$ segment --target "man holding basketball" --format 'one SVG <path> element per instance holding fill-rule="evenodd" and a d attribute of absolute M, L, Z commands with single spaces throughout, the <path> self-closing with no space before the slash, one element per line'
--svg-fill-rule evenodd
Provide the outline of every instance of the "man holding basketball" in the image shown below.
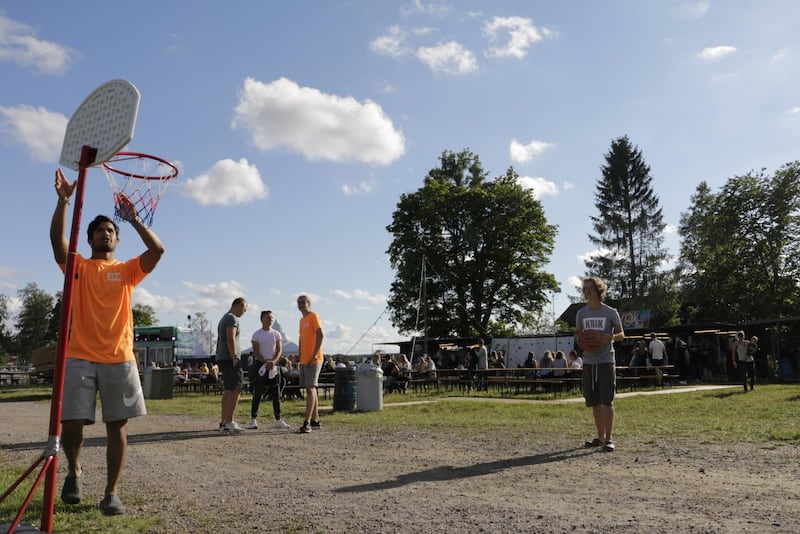
<path fill-rule="evenodd" d="M 584 350 L 583 357 L 582 384 L 586 405 L 593 408 L 594 419 L 597 431 L 597 437 L 585 443 L 586 447 L 602 447 L 605 452 L 614 452 L 613 434 L 614 411 L 613 402 L 616 387 L 614 342 L 623 340 L 625 336 L 620 317 L 617 311 L 604 303 L 607 290 L 605 283 L 599 277 L 585 277 L 582 282 L 582 288 L 587 304 L 576 313 L 576 343 Z"/>
<path fill-rule="evenodd" d="M 76 255 L 71 324 L 65 372 L 62 417 L 62 443 L 69 467 L 60 498 L 67 504 L 79 504 L 82 498 L 80 453 L 83 443 L 83 427 L 95 421 L 96 395 L 100 393 L 103 419 L 107 433 L 107 481 L 100 507 L 105 516 L 125 513 L 125 507 L 118 496 L 118 487 L 127 454 L 127 420 L 147 413 L 133 349 L 134 332 L 132 308 L 132 291 L 155 267 L 164 253 L 164 246 L 154 232 L 143 224 L 129 200 L 121 196 L 118 208 L 120 218 L 130 223 L 147 248 L 140 256 L 121 262 L 115 259 L 115 250 L 119 242 L 119 226 L 106 216 L 98 215 L 87 227 L 91 258 Z M 51 221 L 50 238 L 56 262 L 63 271 L 66 267 L 69 243 L 65 235 L 67 209 L 76 184 L 68 182 L 59 168 L 55 175 L 55 190 L 59 198 Z"/>

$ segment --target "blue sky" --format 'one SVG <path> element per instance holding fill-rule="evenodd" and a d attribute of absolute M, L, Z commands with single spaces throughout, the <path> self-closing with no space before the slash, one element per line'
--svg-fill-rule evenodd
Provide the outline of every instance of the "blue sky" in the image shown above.
<path fill-rule="evenodd" d="M 559 314 L 585 270 L 582 258 L 594 251 L 587 238 L 600 166 L 612 140 L 626 134 L 644 152 L 668 225 L 665 244 L 672 254 L 678 254 L 677 224 L 700 180 L 717 189 L 728 177 L 764 167 L 770 171 L 800 156 L 800 45 L 796 30 L 800 5 L 793 1 L 534 2 L 530 1 L 456 2 L 400 1 L 241 2 L 177 1 L 128 3 L 89 0 L 82 3 L 33 1 L 0 3 L 0 173 L 2 177 L 0 287 L 15 311 L 17 291 L 31 281 L 52 294 L 62 288 L 63 277 L 53 262 L 47 235 L 55 200 L 52 183 L 67 120 L 86 96 L 103 82 L 121 78 L 133 82 L 142 94 L 135 135 L 128 149 L 155 154 L 178 163 L 182 174 L 160 202 L 153 226 L 168 250 L 158 268 L 136 289 L 135 301 L 155 307 L 160 324 L 186 324 L 186 315 L 204 311 L 213 326 L 236 296 L 246 296 L 251 307 L 241 321 L 246 339 L 259 327 L 258 310 L 271 308 L 291 339 L 296 338 L 298 314 L 293 301 L 300 292 L 309 293 L 326 329 L 325 352 L 367 353 L 376 342 L 399 339 L 383 312 L 393 274 L 385 252 L 392 237 L 385 231 L 400 195 L 417 190 L 443 150 L 472 149 L 492 178 L 513 166 L 543 204 L 549 221 L 560 228 L 549 268 L 563 287 L 555 302 Z M 82 230 L 94 214 L 112 212 L 112 194 L 100 169 L 88 173 Z M 143 247 L 133 231 L 123 225 L 118 258 L 138 255 Z M 83 238 L 78 252 L 89 254 Z"/>

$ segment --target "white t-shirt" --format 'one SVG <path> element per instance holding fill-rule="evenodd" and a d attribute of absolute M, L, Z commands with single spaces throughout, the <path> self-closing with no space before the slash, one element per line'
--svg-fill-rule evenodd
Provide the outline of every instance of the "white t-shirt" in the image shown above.
<path fill-rule="evenodd" d="M 665 351 L 664 343 L 657 339 L 653 339 L 649 344 L 649 349 L 651 357 L 651 360 L 658 361 L 663 360 Z"/>
<path fill-rule="evenodd" d="M 256 331 L 251 338 L 251 342 L 257 342 L 259 346 L 259 354 L 266 360 L 271 360 L 274 358 L 277 341 L 282 339 L 280 334 L 276 329 L 264 330 L 263 328 Z M 256 358 L 255 352 L 253 357 Z M 255 362 L 259 363 L 257 359 Z"/>

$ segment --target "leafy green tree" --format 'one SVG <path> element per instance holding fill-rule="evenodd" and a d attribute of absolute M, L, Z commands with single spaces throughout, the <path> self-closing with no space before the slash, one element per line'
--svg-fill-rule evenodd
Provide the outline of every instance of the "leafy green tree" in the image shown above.
<path fill-rule="evenodd" d="M 653 189 L 649 166 L 645 163 L 640 149 L 631 143 L 627 135 L 613 140 L 602 167 L 602 177 L 598 182 L 595 199 L 598 215 L 590 217 L 595 234 L 589 234 L 590 241 L 599 248 L 599 252 L 585 262 L 589 273 L 599 276 L 609 282 L 609 293 L 612 298 L 626 300 L 631 307 L 647 305 L 646 295 L 660 283 L 658 269 L 669 257 L 663 246 L 663 232 L 665 225 L 659 200 Z"/>
<path fill-rule="evenodd" d="M 158 324 L 158 321 L 156 317 L 156 312 L 153 306 L 137 303 L 133 305 L 133 321 L 135 327 L 143 327 L 154 326 Z"/>
<path fill-rule="evenodd" d="M 456 153 L 445 150 L 440 157 L 440 166 L 429 171 L 422 187 L 413 193 L 402 195 L 387 230 L 394 236 L 388 252 L 392 266 L 396 271 L 388 302 L 392 322 L 402 333 L 419 332 L 428 337 L 491 335 L 506 332 L 525 321 L 530 311 L 538 309 L 548 302 L 547 292 L 558 288 L 554 275 L 541 271 L 553 249 L 556 227 L 548 224 L 541 203 L 519 184 L 516 172 L 511 168 L 493 181 L 488 181 L 478 156 L 467 150 Z"/>
<path fill-rule="evenodd" d="M 0 355 L 11 353 L 11 348 L 12 338 L 6 326 L 6 322 L 10 319 L 10 312 L 8 308 L 8 297 L 4 294 L 0 294 Z"/>
<path fill-rule="evenodd" d="M 800 229 L 800 161 L 783 165 L 773 176 L 767 175 L 764 170 L 730 178 L 716 195 L 705 182 L 700 184 L 692 198 L 692 207 L 681 216 L 680 233 L 682 238 L 680 264 L 685 274 L 684 297 L 685 317 L 695 321 L 708 320 L 738 322 L 795 315 L 800 299 L 800 291 L 796 282 L 800 274 L 800 245 L 796 238 Z"/>
<path fill-rule="evenodd" d="M 30 283 L 25 287 L 17 292 L 21 302 L 21 309 L 15 324 L 17 332 L 14 337 L 17 350 L 23 359 L 28 360 L 33 349 L 45 346 L 56 341 L 49 328 L 54 305 L 54 298 L 42 290 L 34 283 Z"/>

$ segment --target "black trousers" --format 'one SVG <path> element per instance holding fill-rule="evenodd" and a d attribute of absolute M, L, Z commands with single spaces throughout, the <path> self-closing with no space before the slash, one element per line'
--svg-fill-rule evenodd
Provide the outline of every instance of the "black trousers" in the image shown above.
<path fill-rule="evenodd" d="M 255 373 L 255 378 L 250 378 L 253 385 L 253 393 L 251 405 L 251 418 L 257 419 L 261 400 L 266 391 L 270 392 L 275 420 L 281 419 L 281 412 L 282 380 L 280 372 L 273 379 L 269 379 L 266 375 L 262 377 Z"/>

